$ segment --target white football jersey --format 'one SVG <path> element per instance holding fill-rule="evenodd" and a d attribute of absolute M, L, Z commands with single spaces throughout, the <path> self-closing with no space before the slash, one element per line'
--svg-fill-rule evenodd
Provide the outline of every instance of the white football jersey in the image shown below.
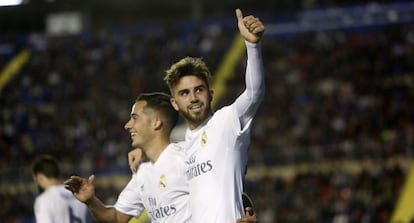
<path fill-rule="evenodd" d="M 90 215 L 87 206 L 76 199 L 71 192 L 65 189 L 63 185 L 58 185 L 50 187 L 42 193 L 35 199 L 34 208 L 35 217 L 37 223 L 84 223 L 91 222 Z"/>
<path fill-rule="evenodd" d="M 250 134 L 253 118 L 264 96 L 265 91 L 263 66 L 261 56 L 260 44 L 255 44 L 245 41 L 246 45 L 248 59 L 245 73 L 246 87 L 245 91 L 236 99 L 234 103 L 217 111 L 207 120 L 194 130 L 187 129 L 185 140 L 181 146 L 186 149 L 186 163 L 187 169 L 186 174 L 189 180 L 190 192 L 190 207 L 192 215 L 192 221 L 196 223 L 232 223 L 244 215 L 242 198 L 243 184 L 247 162 L 247 152 L 250 141 Z"/>
<path fill-rule="evenodd" d="M 133 175 L 131 180 L 121 193 L 115 205 L 116 210 L 131 216 L 139 216 L 145 208 L 152 222 L 173 222 L 182 223 L 191 221 L 191 214 L 189 208 L 189 189 L 185 174 L 185 166 L 184 162 L 185 154 L 183 150 L 174 144 L 170 144 L 160 155 L 155 163 L 147 162 L 140 165 L 137 173 Z"/>
<path fill-rule="evenodd" d="M 186 135 L 186 140 L 182 142 L 182 146 L 187 148 L 186 165 L 187 167 L 186 174 L 188 178 L 190 187 L 190 205 L 193 222 L 199 223 L 206 222 L 215 222 L 219 223 L 228 222 L 234 222 L 244 214 L 241 195 L 243 191 L 243 181 L 245 173 L 247 161 L 247 149 L 250 142 L 250 132 L 251 120 L 242 128 L 233 107 L 229 106 L 219 110 L 208 120 L 196 129 L 192 131 L 188 129 Z"/>

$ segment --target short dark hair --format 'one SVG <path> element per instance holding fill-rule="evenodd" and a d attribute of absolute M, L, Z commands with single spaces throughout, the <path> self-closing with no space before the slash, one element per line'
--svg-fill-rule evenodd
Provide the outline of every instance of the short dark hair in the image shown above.
<path fill-rule="evenodd" d="M 165 93 L 161 92 L 155 92 L 151 93 L 143 93 L 137 96 L 135 103 L 136 102 L 143 101 L 147 102 L 145 108 L 148 108 L 153 109 L 161 114 L 165 120 L 163 120 L 165 125 L 169 132 L 170 131 L 171 131 L 176 124 L 178 120 L 178 113 L 173 107 L 170 102 L 171 96 Z"/>
<path fill-rule="evenodd" d="M 51 178 L 59 178 L 60 174 L 60 170 L 56 159 L 49 155 L 39 155 L 35 160 L 32 165 L 32 168 L 33 174 L 43 173 L 46 177 Z"/>

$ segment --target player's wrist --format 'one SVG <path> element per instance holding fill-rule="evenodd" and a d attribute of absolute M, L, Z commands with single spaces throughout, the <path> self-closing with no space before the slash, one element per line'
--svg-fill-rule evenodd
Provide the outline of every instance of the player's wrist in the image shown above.
<path fill-rule="evenodd" d="M 261 43 L 259 39 L 259 41 L 254 43 L 247 40 L 245 40 L 245 43 L 247 47 L 254 48 L 259 48 L 261 44 L 259 43 Z"/>
<path fill-rule="evenodd" d="M 89 207 L 94 206 L 96 203 L 98 199 L 97 200 L 96 196 L 92 196 L 91 198 L 85 200 L 83 203 Z"/>

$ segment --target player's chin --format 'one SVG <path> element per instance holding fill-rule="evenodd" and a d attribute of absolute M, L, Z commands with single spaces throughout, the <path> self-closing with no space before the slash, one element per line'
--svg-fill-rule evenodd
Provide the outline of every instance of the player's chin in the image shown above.
<path fill-rule="evenodd" d="M 138 143 L 133 143 L 135 142 L 131 143 L 131 145 L 132 149 L 136 149 L 140 148 Z"/>
<path fill-rule="evenodd" d="M 200 120 L 204 121 L 208 116 L 209 114 L 207 110 L 200 110 L 202 111 L 194 112 L 192 113 L 193 119 L 196 120 L 200 121 Z"/>

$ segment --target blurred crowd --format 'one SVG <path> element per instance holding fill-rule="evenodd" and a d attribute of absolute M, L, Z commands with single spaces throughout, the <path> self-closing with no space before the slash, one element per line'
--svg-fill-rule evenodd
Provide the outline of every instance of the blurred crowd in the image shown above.
<path fill-rule="evenodd" d="M 130 147 L 130 140 L 123 126 L 129 117 L 130 107 L 139 93 L 151 91 L 168 91 L 163 81 L 164 71 L 169 65 L 185 56 L 203 57 L 214 74 L 237 32 L 235 24 L 204 23 L 172 26 L 151 25 L 86 32 L 76 36 L 50 37 L 37 34 L 28 35 L 26 41 L 31 53 L 30 60 L 0 93 L 0 189 L 0 218 L 7 222 L 32 222 L 32 208 L 35 192 L 32 183 L 30 164 L 35 154 L 48 153 L 58 157 L 65 177 L 74 174 L 84 176 L 94 173 L 100 176 L 129 174 L 126 155 Z M 402 24 L 368 30 L 338 30 L 303 33 L 286 36 L 265 36 L 262 46 L 266 78 L 266 97 L 255 120 L 248 165 L 268 167 L 301 163 L 317 163 L 345 160 L 384 160 L 401 156 L 412 157 L 414 137 L 414 73 L 414 25 Z M 246 190 L 255 201 L 260 223 L 283 222 L 388 222 L 405 179 L 406 169 L 397 165 L 391 168 L 379 165 L 375 168 L 351 174 L 346 172 L 324 173 L 301 173 L 292 178 L 268 177 L 246 181 Z M 245 56 L 235 69 L 235 78 L 228 82 L 226 96 L 219 101 L 219 106 L 230 103 L 241 92 L 244 82 Z M 108 202 L 113 202 L 121 188 L 103 186 L 96 191 Z M 7 63 L 4 55 L 0 60 L 0 66 Z"/>

